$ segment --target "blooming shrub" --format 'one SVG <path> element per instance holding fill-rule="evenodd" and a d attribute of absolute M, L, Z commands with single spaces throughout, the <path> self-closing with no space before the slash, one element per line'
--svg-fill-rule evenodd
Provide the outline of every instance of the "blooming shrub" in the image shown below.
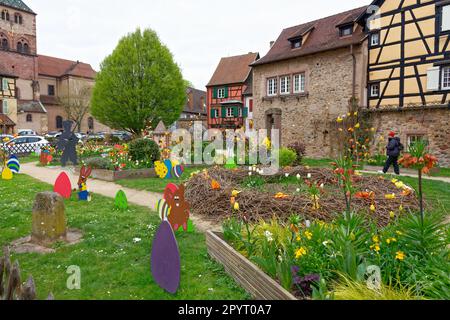
<path fill-rule="evenodd" d="M 285 167 L 293 166 L 297 160 L 297 156 L 296 152 L 290 149 L 286 148 L 283 148 L 279 150 L 279 159 L 280 167 L 284 168 Z"/>

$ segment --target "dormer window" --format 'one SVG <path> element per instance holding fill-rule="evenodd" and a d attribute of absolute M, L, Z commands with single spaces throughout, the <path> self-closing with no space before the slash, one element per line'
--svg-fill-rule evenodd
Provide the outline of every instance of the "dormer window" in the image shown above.
<path fill-rule="evenodd" d="M 353 34 L 353 24 L 351 24 L 349 25 L 342 26 L 339 28 L 340 32 L 340 37 L 344 37 L 349 36 Z"/>
<path fill-rule="evenodd" d="M 302 46 L 303 38 L 301 37 L 296 37 L 298 38 L 294 38 L 290 39 L 292 49 L 296 49 L 301 47 Z"/>

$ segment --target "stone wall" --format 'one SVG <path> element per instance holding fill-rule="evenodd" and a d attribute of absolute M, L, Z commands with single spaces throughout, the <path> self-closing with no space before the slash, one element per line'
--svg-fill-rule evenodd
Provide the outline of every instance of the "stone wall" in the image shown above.
<path fill-rule="evenodd" d="M 331 157 L 337 154 L 336 137 L 332 132 L 332 125 L 337 117 L 348 112 L 349 102 L 352 96 L 353 70 L 353 60 L 349 48 L 337 50 L 255 67 L 253 71 L 254 112 L 255 129 L 262 129 L 267 128 L 266 119 L 266 113 L 276 110 L 281 111 L 281 144 L 285 146 L 294 142 L 303 142 L 306 146 L 306 153 L 308 157 Z M 302 95 L 295 95 L 271 97 L 266 97 L 266 80 L 272 77 L 298 73 L 304 72 L 306 76 L 306 93 Z M 364 68 L 357 68 L 355 93 L 359 101 L 363 100 L 364 94 L 363 76 Z M 357 66 L 363 65 L 364 56 L 360 47 L 356 52 Z"/>
<path fill-rule="evenodd" d="M 393 131 L 397 133 L 401 139 L 403 144 L 407 147 L 408 136 L 414 135 L 419 136 L 423 136 L 429 141 L 431 152 L 438 157 L 441 166 L 446 167 L 450 167 L 450 110 L 448 107 L 439 109 L 431 108 L 425 108 L 410 110 L 405 108 L 401 111 L 391 110 L 393 111 L 379 111 L 370 113 L 373 125 L 377 130 L 375 141 L 378 141 L 380 136 L 387 138 L 389 132 Z"/>

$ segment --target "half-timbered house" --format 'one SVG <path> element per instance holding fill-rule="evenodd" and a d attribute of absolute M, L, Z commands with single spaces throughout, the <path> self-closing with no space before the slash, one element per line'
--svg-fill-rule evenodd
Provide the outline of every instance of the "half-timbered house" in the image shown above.
<path fill-rule="evenodd" d="M 14 133 L 15 128 L 17 120 L 17 110 L 16 87 L 16 81 L 17 77 L 8 73 L 0 63 L 0 134 L 10 134 Z"/>
<path fill-rule="evenodd" d="M 251 103 L 251 95 L 247 89 L 252 86 L 251 67 L 249 65 L 259 59 L 259 53 L 251 53 L 244 55 L 222 58 L 219 64 L 207 86 L 208 127 L 214 129 L 239 129 L 245 127 L 248 116 L 248 108 Z"/>
<path fill-rule="evenodd" d="M 367 107 L 374 120 L 379 134 L 383 135 L 389 130 L 396 131 L 407 144 L 420 138 L 428 140 L 432 151 L 438 155 L 441 164 L 450 165 L 450 35 L 450 1 L 426 0 L 378 0 L 373 2 L 366 13 L 361 17 L 360 22 L 365 28 L 368 34 L 368 50 Z"/>

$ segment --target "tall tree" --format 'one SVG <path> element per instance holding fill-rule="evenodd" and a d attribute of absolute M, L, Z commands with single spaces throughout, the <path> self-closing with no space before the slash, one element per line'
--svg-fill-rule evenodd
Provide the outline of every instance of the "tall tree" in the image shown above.
<path fill-rule="evenodd" d="M 100 71 L 97 75 L 96 82 L 93 92 L 91 111 L 94 117 L 104 124 L 115 129 L 124 130 L 139 136 L 147 126 L 155 128 L 161 120 L 167 125 L 171 125 L 179 118 L 186 100 L 186 87 L 180 69 L 174 61 L 171 53 L 167 47 L 162 44 L 154 31 L 147 29 L 143 31 L 137 30 L 121 39 L 113 53 L 102 62 Z"/>
<path fill-rule="evenodd" d="M 73 121 L 78 132 L 82 131 L 81 130 L 81 125 L 83 120 L 89 111 L 90 109 L 91 103 L 92 90 L 91 86 L 84 84 L 77 83 L 75 82 L 70 89 L 70 92 L 66 95 L 61 95 L 58 102 L 62 105 L 69 120 Z"/>

